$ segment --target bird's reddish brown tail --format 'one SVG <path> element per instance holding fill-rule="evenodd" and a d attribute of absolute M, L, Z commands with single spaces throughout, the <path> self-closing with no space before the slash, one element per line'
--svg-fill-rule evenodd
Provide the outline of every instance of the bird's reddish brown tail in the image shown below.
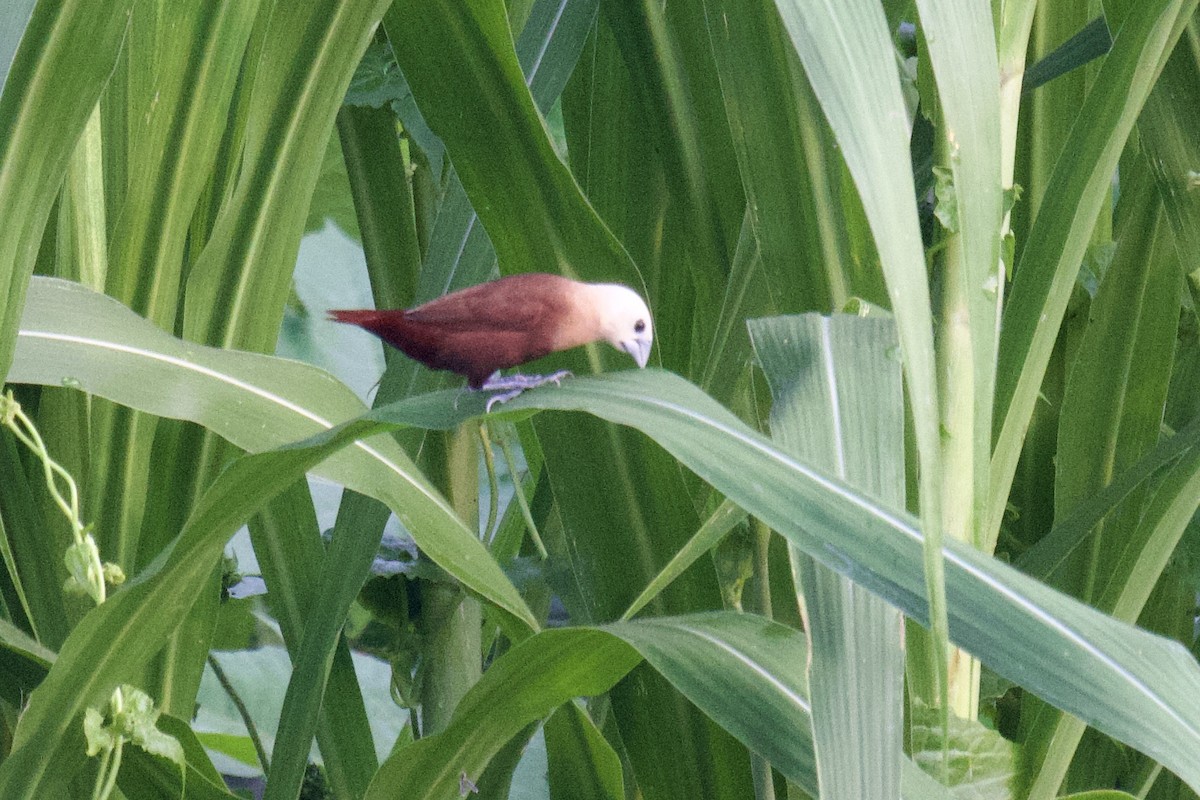
<path fill-rule="evenodd" d="M 399 310 L 362 310 L 332 310 L 328 312 L 330 319 L 343 323 L 355 325 L 377 336 L 392 346 L 400 350 L 410 357 L 428 365 L 435 351 L 436 337 L 407 321 L 406 312 Z"/>
<path fill-rule="evenodd" d="M 362 310 L 328 310 L 328 316 L 330 319 L 338 322 L 352 324 L 364 327 L 368 326 L 380 320 L 380 312 L 376 310 L 364 309 Z"/>

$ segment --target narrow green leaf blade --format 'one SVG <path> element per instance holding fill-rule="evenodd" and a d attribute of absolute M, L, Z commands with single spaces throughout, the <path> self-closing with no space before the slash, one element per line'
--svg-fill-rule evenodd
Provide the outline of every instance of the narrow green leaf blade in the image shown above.
<path fill-rule="evenodd" d="M 326 609 L 312 587 L 321 587 L 323 562 L 337 563 L 339 576 L 349 588 L 361 585 L 344 560 L 334 561 L 332 552 L 327 554 L 321 538 L 308 483 L 301 480 L 284 491 L 249 522 L 251 538 L 267 589 L 267 601 L 280 626 L 294 666 L 292 682 L 311 688 L 310 696 L 291 702 L 300 704 L 305 698 L 318 707 L 313 726 L 331 788 L 339 797 L 360 798 L 377 767 L 374 743 L 348 645 L 335 633 L 331 636 L 333 653 L 313 668 L 303 645 L 309 626 L 318 627 Z M 297 712 L 284 707 L 276 737 L 275 752 L 301 755 L 300 775 L 306 766 L 312 732 L 290 720 Z M 271 775 L 282 774 L 287 765 L 277 755 L 271 759 Z M 369 544 L 372 555 L 377 549 L 374 540 Z M 287 741 L 290 735 L 302 741 Z M 374 538 L 368 527 L 364 533 Z"/>
<path fill-rule="evenodd" d="M 1193 0 L 1154 0 L 1131 9 L 1118 31 L 1079 117 L 1087 123 L 1075 125 L 1064 145 L 1019 262 L 1004 316 L 997 366 L 995 440 L 990 483 L 990 507 L 984 530 L 998 531 L 1022 443 L 1075 279 L 1112 175 L 1129 134 L 1164 61 L 1179 32 L 1179 20 L 1189 18 L 1198 4 Z"/>
<path fill-rule="evenodd" d="M 337 113 L 359 60 L 389 3 L 385 0 L 323 0 L 272 6 L 269 31 L 255 76 L 239 177 L 230 197 L 222 206 L 210 238 L 188 275 L 183 329 L 188 339 L 261 352 L 274 350 L 310 202 Z"/>
<path fill-rule="evenodd" d="M 899 362 L 894 359 L 895 330 L 890 320 L 874 320 L 841 315 L 830 318 L 814 314 L 753 320 L 749 323 L 756 354 L 772 391 L 771 432 L 779 447 L 793 456 L 818 465 L 884 503 L 902 505 L 905 488 L 903 395 Z M 809 663 L 814 738 L 822 799 L 899 798 L 903 734 L 903 639 L 900 614 L 881 599 L 795 549 L 791 561 L 805 598 L 806 626 L 811 652 Z"/>
<path fill-rule="evenodd" d="M 0 376 L 7 375 L 15 346 L 14 331 L 19 320 L 29 280 L 49 214 L 76 143 L 115 64 L 128 22 L 133 0 L 41 0 L 33 10 L 6 76 L 0 102 L 0 215 L 9 227 L 9 233 L 0 238 L 0 294 L 6 299 L 0 311 Z"/>
<path fill-rule="evenodd" d="M 637 283 L 634 266 L 618 242 L 602 224 L 555 153 L 521 71 L 502 3 L 492 1 L 465 5 L 447 0 L 401 0 L 392 7 L 388 30 L 398 60 L 429 123 L 446 144 L 458 174 L 495 247 L 503 271 L 587 271 L 588 276 Z"/>
<path fill-rule="evenodd" d="M 546 722 L 544 728 L 549 766 L 548 781 L 551 797 L 576 798 L 580 800 L 624 800 L 625 794 L 620 758 L 585 711 L 572 701 L 559 708 Z"/>
<path fill-rule="evenodd" d="M 0 797 L 25 799 L 43 797 L 47 786 L 72 774 L 84 758 L 81 716 L 86 707 L 106 702 L 114 687 L 135 678 L 197 600 L 196 588 L 205 584 L 227 540 L 254 511 L 328 455 L 347 445 L 368 426 L 362 422 L 339 430 L 336 435 L 328 433 L 308 447 L 247 456 L 231 465 L 201 500 L 173 547 L 126 587 L 93 610 L 72 631 L 45 680 L 32 695 L 16 731 L 11 754 L 0 767 Z"/>
<path fill-rule="evenodd" d="M 528 724 L 545 718 L 556 708 L 578 696 L 593 696 L 606 691 L 641 659 L 634 650 L 615 637 L 596 630 L 547 630 L 521 643 L 496 662 L 461 701 L 449 726 L 442 733 L 422 739 L 393 754 L 380 768 L 366 796 L 366 800 L 402 797 L 413 800 L 459 797 L 464 780 L 476 782 L 493 755 Z"/>

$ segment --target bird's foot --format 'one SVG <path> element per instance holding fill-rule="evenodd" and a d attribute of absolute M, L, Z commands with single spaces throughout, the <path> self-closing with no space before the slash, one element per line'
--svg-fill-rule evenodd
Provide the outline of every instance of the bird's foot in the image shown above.
<path fill-rule="evenodd" d="M 561 384 L 561 380 L 572 375 L 568 370 L 561 370 L 550 375 L 514 375 L 503 377 L 494 374 L 482 385 L 481 390 L 499 392 L 488 399 L 485 409 L 487 413 L 491 412 L 494 405 L 504 403 L 518 396 L 526 390 L 553 383 L 557 386 Z"/>

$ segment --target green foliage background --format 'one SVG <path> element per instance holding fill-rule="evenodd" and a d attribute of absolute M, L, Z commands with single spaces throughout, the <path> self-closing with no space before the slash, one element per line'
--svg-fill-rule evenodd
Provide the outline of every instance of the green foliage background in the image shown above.
<path fill-rule="evenodd" d="M 595 797 L 1048 798 L 1099 789 L 1159 798 L 1192 797 L 1200 785 L 1200 671 L 1195 660 L 1196 565 L 1191 521 L 1200 500 L 1198 323 L 1200 36 L 1193 0 L 917 2 L 498 0 L 28 0 L 0 10 L 0 287 L 0 374 L 77 486 L 101 556 L 130 578 L 97 607 L 64 589 L 70 529 L 46 488 L 41 460 L 0 431 L 0 797 L 89 797 L 99 766 L 85 755 L 83 717 L 129 683 L 152 696 L 187 768 L 128 746 L 116 790 L 131 798 L 230 796 L 211 760 L 218 751 L 264 773 L 266 798 L 298 797 L 315 740 L 332 797 Z M 328 217 L 361 242 L 376 306 L 405 307 L 501 274 L 535 270 L 636 286 L 653 307 L 657 339 L 652 368 L 635 374 L 606 347 L 555 355 L 537 366 L 575 372 L 561 388 L 530 392 L 483 420 L 483 402 L 393 353 L 369 409 L 328 372 L 273 355 L 285 322 L 325 335 L 292 291 L 300 238 Z M 190 725 L 211 651 L 283 643 L 292 667 L 277 727 L 254 752 L 245 736 L 197 736 Z M 397 715 L 412 711 L 393 751 L 380 762 L 350 645 L 389 660 Z M 225 597 L 220 554 L 246 524 L 267 590 L 260 603 Z M 322 539 L 306 473 L 345 485 L 331 539 Z M 543 738 L 549 772 L 531 789 L 511 782 L 532 736 Z M 380 537 L 393 514 L 405 533 L 389 579 L 377 575 Z M 483 463 L 496 463 L 512 502 L 500 505 Z M 549 556 L 542 560 L 525 529 L 535 525 Z"/>

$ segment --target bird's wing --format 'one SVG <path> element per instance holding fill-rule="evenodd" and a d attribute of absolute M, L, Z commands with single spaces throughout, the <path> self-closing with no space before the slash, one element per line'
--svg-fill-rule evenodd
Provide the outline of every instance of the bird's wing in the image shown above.
<path fill-rule="evenodd" d="M 562 293 L 563 281 L 559 276 L 526 274 L 514 276 L 468 288 L 440 298 L 408 311 L 405 316 L 413 322 L 452 327 L 458 330 L 528 331 L 562 315 L 567 307 Z"/>

